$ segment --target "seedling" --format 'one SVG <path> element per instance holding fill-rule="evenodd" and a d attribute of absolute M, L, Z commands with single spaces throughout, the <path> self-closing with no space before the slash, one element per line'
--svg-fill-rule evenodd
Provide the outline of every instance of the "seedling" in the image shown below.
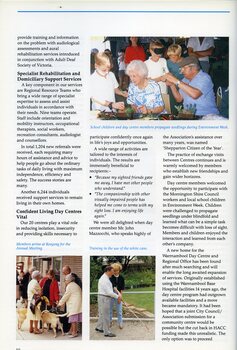
<path fill-rule="evenodd" d="M 178 112 L 178 117 L 183 118 L 193 118 L 195 116 L 196 108 L 196 104 L 186 104 L 184 107 L 184 108 L 181 106 L 175 106 L 175 107 Z"/>

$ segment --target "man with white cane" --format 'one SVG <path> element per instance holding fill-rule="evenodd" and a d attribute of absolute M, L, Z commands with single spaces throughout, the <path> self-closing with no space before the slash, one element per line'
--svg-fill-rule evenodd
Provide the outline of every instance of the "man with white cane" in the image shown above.
<path fill-rule="evenodd" d="M 111 332 L 110 329 L 110 304 L 111 298 L 117 299 L 119 304 L 120 303 L 122 298 L 120 293 L 116 294 L 117 293 L 114 293 L 112 284 L 110 280 L 114 273 L 112 266 L 106 266 L 104 270 L 104 274 L 100 277 L 98 284 L 98 304 L 99 318 L 95 330 L 98 332 L 104 333 L 105 338 L 106 337 L 115 337 L 116 335 Z"/>

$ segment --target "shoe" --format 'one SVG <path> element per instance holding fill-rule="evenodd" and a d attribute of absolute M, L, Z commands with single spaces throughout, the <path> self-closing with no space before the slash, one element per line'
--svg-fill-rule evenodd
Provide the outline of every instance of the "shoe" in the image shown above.
<path fill-rule="evenodd" d="M 39 329 L 35 329 L 34 332 L 34 334 L 42 334 L 42 333 Z"/>
<path fill-rule="evenodd" d="M 95 329 L 96 331 L 101 333 L 105 332 L 103 330 L 96 328 Z"/>
<path fill-rule="evenodd" d="M 67 333 L 64 334 L 70 336 L 73 334 L 71 332 L 67 332 Z M 79 332 L 76 333 L 79 334 Z"/>
<path fill-rule="evenodd" d="M 112 333 L 108 333 L 110 334 L 106 334 L 103 336 L 108 337 L 116 337 L 116 335 Z"/>
<path fill-rule="evenodd" d="M 78 336 L 78 333 L 73 334 L 69 335 L 69 338 L 73 338 Z"/>
<path fill-rule="evenodd" d="M 119 323 L 119 328 L 122 329 L 123 329 L 123 323 Z"/>

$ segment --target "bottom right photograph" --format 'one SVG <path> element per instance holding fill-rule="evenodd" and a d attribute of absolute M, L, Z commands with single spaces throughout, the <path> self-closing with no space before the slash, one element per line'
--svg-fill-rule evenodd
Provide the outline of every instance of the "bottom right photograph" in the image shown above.
<path fill-rule="evenodd" d="M 90 256 L 90 340 L 155 340 L 155 256 Z"/>

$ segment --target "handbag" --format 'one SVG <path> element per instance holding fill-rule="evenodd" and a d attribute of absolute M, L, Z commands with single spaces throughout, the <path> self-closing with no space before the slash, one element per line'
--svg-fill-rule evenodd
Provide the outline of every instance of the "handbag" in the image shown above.
<path fill-rule="evenodd" d="M 34 294 L 31 300 L 30 305 L 30 309 L 33 314 L 35 314 L 35 309 L 41 299 L 41 298 L 38 294 Z"/>

